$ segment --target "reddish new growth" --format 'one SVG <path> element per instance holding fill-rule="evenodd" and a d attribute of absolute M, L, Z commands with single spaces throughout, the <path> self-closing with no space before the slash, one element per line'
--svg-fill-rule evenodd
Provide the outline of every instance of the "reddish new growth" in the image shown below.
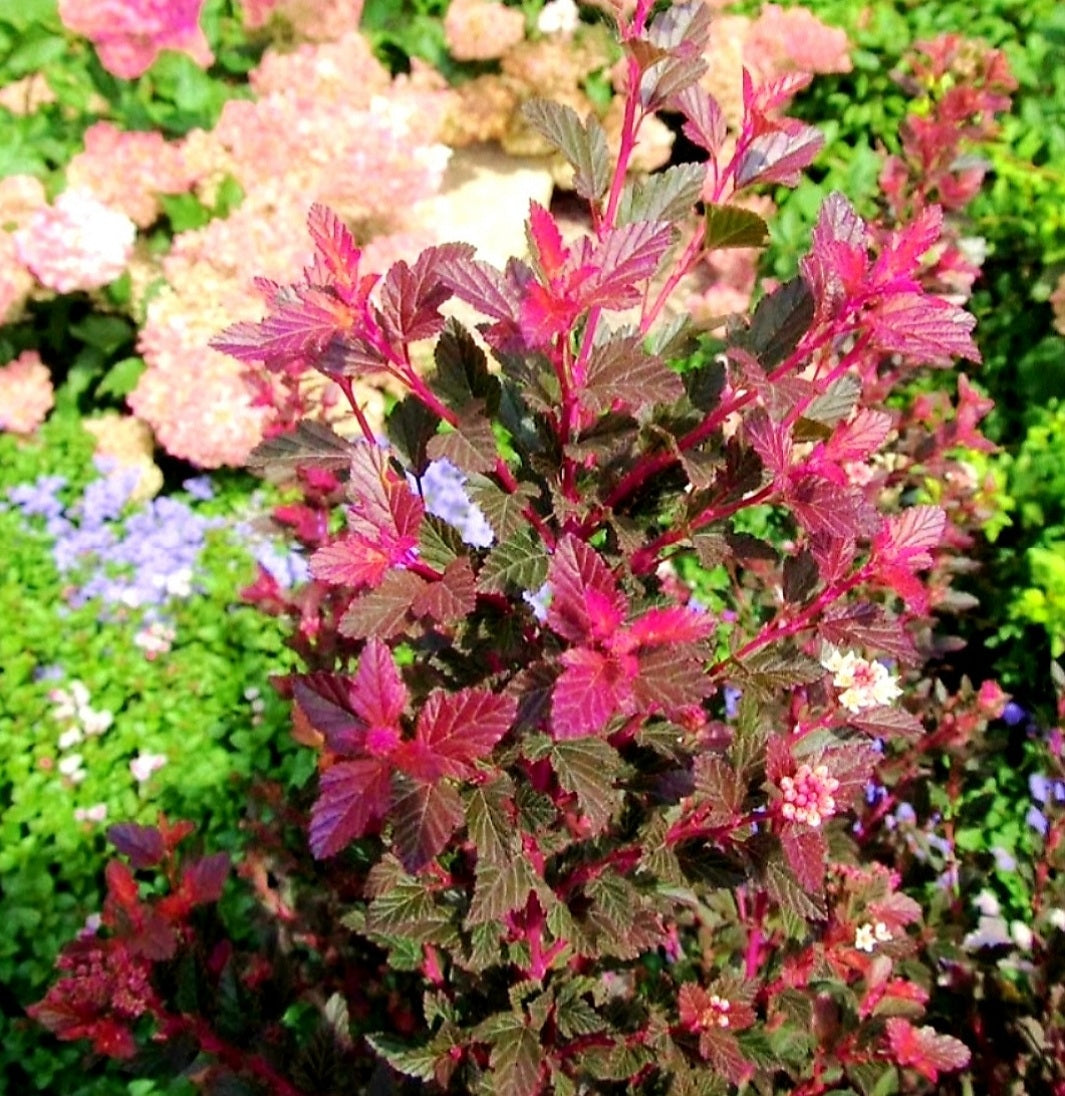
<path fill-rule="evenodd" d="M 29 1014 L 64 1040 L 91 1038 L 95 1052 L 111 1057 L 130 1058 L 137 1049 L 130 1025 L 141 1016 L 158 1011 L 159 1001 L 150 983 L 151 964 L 145 958 L 133 954 L 122 940 L 83 936 L 70 945 L 60 957 L 56 966 L 64 974 L 49 990 L 44 1000 L 28 1009 Z"/>

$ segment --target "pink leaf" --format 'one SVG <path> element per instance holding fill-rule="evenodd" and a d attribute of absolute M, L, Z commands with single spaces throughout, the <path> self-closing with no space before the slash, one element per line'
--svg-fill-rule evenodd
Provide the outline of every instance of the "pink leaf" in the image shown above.
<path fill-rule="evenodd" d="M 576 648 L 563 653 L 562 660 L 565 668 L 555 684 L 552 705 L 552 726 L 555 738 L 561 740 L 574 738 L 599 731 L 610 718 L 619 712 L 627 712 L 632 708 L 633 684 L 636 667 L 634 659 L 625 660 L 587 648 Z"/>
<path fill-rule="evenodd" d="M 570 249 L 566 247 L 556 223 L 549 212 L 535 201 L 530 203 L 528 230 L 529 237 L 545 279 L 552 280 L 560 275 L 570 256 Z"/>
<path fill-rule="evenodd" d="M 716 157 L 723 145 L 726 134 L 726 122 L 721 108 L 716 99 L 701 88 L 697 83 L 687 88 L 674 99 L 674 104 L 686 118 L 683 128 L 684 133 L 692 142 L 708 151 L 712 157 Z"/>
<path fill-rule="evenodd" d="M 672 242 L 673 232 L 668 223 L 653 221 L 637 221 L 608 232 L 593 250 L 587 261 L 599 272 L 582 288 L 581 299 L 585 307 L 596 305 L 607 308 L 624 308 L 640 302 L 641 294 L 638 284 L 653 275 L 662 257 Z"/>
<path fill-rule="evenodd" d="M 332 210 L 322 204 L 313 203 L 308 214 L 308 228 L 315 246 L 314 264 L 307 272 L 307 281 L 312 285 L 332 286 L 343 301 L 348 304 L 363 303 L 376 279 L 375 275 L 359 278 L 361 252 L 348 228 Z"/>
<path fill-rule="evenodd" d="M 759 455 L 765 468 L 772 474 L 774 482 L 778 484 L 786 480 L 791 464 L 791 438 L 787 427 L 774 422 L 764 410 L 758 409 L 750 414 L 745 420 L 744 429 L 747 440 Z"/>
<path fill-rule="evenodd" d="M 885 520 L 874 540 L 874 548 L 881 559 L 888 563 L 900 565 L 912 570 L 931 566 L 932 560 L 929 550 L 938 546 L 942 539 L 946 523 L 946 513 L 937 506 L 923 505 L 910 508 L 897 515 L 892 515 Z"/>
<path fill-rule="evenodd" d="M 310 560 L 310 570 L 313 578 L 330 585 L 357 588 L 378 586 L 392 564 L 389 554 L 383 547 L 364 536 L 356 534 L 342 538 L 315 551 Z"/>
<path fill-rule="evenodd" d="M 965 1067 L 970 1061 L 970 1050 L 961 1041 L 951 1036 L 939 1034 L 932 1026 L 915 1027 L 907 1020 L 898 1017 L 887 1019 L 887 1035 L 893 1057 L 900 1066 L 912 1068 L 933 1083 L 937 1081 L 941 1072 L 951 1072 Z"/>
<path fill-rule="evenodd" d="M 714 619 L 708 614 L 681 607 L 652 608 L 624 630 L 624 650 L 634 650 L 641 647 L 653 647 L 695 642 L 708 636 L 714 629 Z"/>
<path fill-rule="evenodd" d="M 508 730 L 516 715 L 517 703 L 513 697 L 497 694 L 481 689 L 466 689 L 452 695 L 439 690 L 432 692 L 419 714 L 414 742 L 402 748 L 397 763 L 410 775 L 422 781 L 436 781 L 443 777 L 464 778 L 473 772 L 472 762 L 487 755 Z"/>
<path fill-rule="evenodd" d="M 594 638 L 605 639 L 612 636 L 623 620 L 627 605 L 624 595 L 619 592 L 612 574 L 596 550 L 568 533 L 559 540 L 549 566 L 548 581 L 553 595 L 546 622 L 556 633 L 574 642 L 580 643 Z"/>
<path fill-rule="evenodd" d="M 366 832 L 371 823 L 383 818 L 388 809 L 391 792 L 391 762 L 383 757 L 338 762 L 321 774 L 320 794 L 312 809 L 310 829 L 310 844 L 313 855 L 320 859 L 333 855 Z"/>
<path fill-rule="evenodd" d="M 376 637 L 370 637 L 360 657 L 357 673 L 352 683 L 351 696 L 352 707 L 358 717 L 369 727 L 396 727 L 408 701 L 408 692 L 401 678 L 393 656 L 388 647 Z"/>
<path fill-rule="evenodd" d="M 868 316 L 876 347 L 886 353 L 899 353 L 922 363 L 948 366 L 953 358 L 960 357 L 976 362 L 982 360 L 971 335 L 976 323 L 974 316 L 946 300 L 920 292 L 906 292 L 886 296 Z"/>
<path fill-rule="evenodd" d="M 824 451 L 826 458 L 836 461 L 861 461 L 866 459 L 880 447 L 891 431 L 894 421 L 889 413 L 862 407 L 850 422 L 842 424 L 828 441 Z"/>

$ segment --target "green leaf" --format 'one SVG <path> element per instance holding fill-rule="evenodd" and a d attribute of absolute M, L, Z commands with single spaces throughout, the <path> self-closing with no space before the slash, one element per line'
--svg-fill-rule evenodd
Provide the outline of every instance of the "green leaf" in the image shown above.
<path fill-rule="evenodd" d="M 504 491 L 487 478 L 474 475 L 470 477 L 466 486 L 471 499 L 480 509 L 501 542 L 509 539 L 520 529 L 527 526 L 527 520 L 522 511 L 537 494 L 536 488 L 528 483 L 519 483 L 513 493 Z"/>
<path fill-rule="evenodd" d="M 419 558 L 426 564 L 436 570 L 443 572 L 453 561 L 466 553 L 466 549 L 458 530 L 435 516 L 425 515 L 419 529 L 419 543 L 418 550 Z"/>
<path fill-rule="evenodd" d="M 396 886 L 375 898 L 367 908 L 365 931 L 370 934 L 395 935 L 419 942 L 425 942 L 439 938 L 443 929 L 450 926 L 449 914 L 438 906 L 434 895 L 420 879 L 405 875 Z"/>
<path fill-rule="evenodd" d="M 594 902 L 596 912 L 605 920 L 618 937 L 624 937 L 632 926 L 639 904 L 637 892 L 630 882 L 615 871 L 609 869 L 604 871 L 585 886 L 585 893 Z"/>
<path fill-rule="evenodd" d="M 431 460 L 446 459 L 463 471 L 469 473 L 484 472 L 493 468 L 498 457 L 495 436 L 489 420 L 484 413 L 484 401 L 478 400 L 470 404 L 460 416 L 456 427 L 449 432 L 437 434 L 428 440 L 425 453 Z"/>
<path fill-rule="evenodd" d="M 478 868 L 474 893 L 466 921 L 468 927 L 490 922 L 498 922 L 508 913 L 524 907 L 530 892 L 537 889 L 537 879 L 525 856 L 515 855 L 501 866 L 490 863 Z"/>
<path fill-rule="evenodd" d="M 706 211 L 705 247 L 709 250 L 739 248 L 761 247 L 768 243 L 769 237 L 768 225 L 763 218 L 749 210 L 736 206 L 707 204 Z"/>
<path fill-rule="evenodd" d="M 785 644 L 769 648 L 764 648 L 740 663 L 736 663 L 733 675 L 735 682 L 746 690 L 754 691 L 767 699 L 783 690 L 799 685 L 810 684 L 824 676 L 825 670 L 818 661 Z"/>
<path fill-rule="evenodd" d="M 515 851 L 517 835 L 507 809 L 507 801 L 512 798 L 514 790 L 512 781 L 505 775 L 475 787 L 466 804 L 466 818 L 469 834 L 477 849 L 479 861 L 501 866 Z"/>
<path fill-rule="evenodd" d="M 804 418 L 832 427 L 849 416 L 854 409 L 863 389 L 860 380 L 851 374 L 845 374 L 834 381 L 824 393 L 813 400 L 807 407 L 803 414 Z"/>
<path fill-rule="evenodd" d="M 498 1029 L 494 1039 L 489 1064 L 494 1076 L 492 1091 L 511 1096 L 536 1096 L 540 1091 L 540 1079 L 543 1056 L 538 1036 L 518 1018 L 510 1013 L 509 1023 Z"/>
<path fill-rule="evenodd" d="M 141 357 L 127 357 L 113 364 L 96 387 L 95 392 L 97 398 L 108 395 L 123 397 L 127 395 L 135 388 L 138 381 L 146 369 L 146 364 Z"/>
<path fill-rule="evenodd" d="M 622 793 L 613 786 L 622 766 L 620 754 L 602 738 L 586 737 L 556 743 L 551 750 L 550 759 L 560 784 L 565 790 L 576 795 L 581 810 L 593 827 L 592 832 L 597 834 L 605 828 L 621 805 Z"/>
<path fill-rule="evenodd" d="M 582 123 L 578 114 L 569 106 L 543 99 L 532 99 L 523 104 L 522 110 L 525 120 L 563 154 L 575 171 L 574 188 L 580 197 L 596 202 L 606 193 L 611 177 L 611 159 L 605 131 L 593 114 L 589 114 L 587 121 Z"/>
<path fill-rule="evenodd" d="M 764 877 L 766 889 L 770 896 L 780 907 L 783 914 L 788 915 L 801 925 L 800 935 L 805 933 L 807 922 L 811 920 L 823 920 L 828 916 L 823 900 L 818 896 L 812 894 L 802 886 L 794 874 L 782 861 L 774 859 L 765 864 Z"/>
<path fill-rule="evenodd" d="M 651 221 L 676 221 L 690 214 L 699 200 L 706 175 L 706 165 L 698 163 L 685 163 L 672 166 L 665 171 L 629 181 L 623 190 L 618 212 L 618 225 L 644 220 Z"/>
<path fill-rule="evenodd" d="M 477 588 L 482 592 L 507 593 L 513 589 L 532 591 L 538 590 L 544 583 L 548 570 L 548 557 L 542 542 L 536 539 L 526 526 L 513 536 L 500 544 L 487 555 L 478 576 Z"/>
<path fill-rule="evenodd" d="M 413 1046 L 387 1033 L 372 1033 L 365 1036 L 367 1043 L 395 1069 L 405 1075 L 426 1082 L 434 1082 L 436 1063 L 441 1054 L 430 1044 Z"/>
<path fill-rule="evenodd" d="M 213 211 L 199 200 L 194 194 L 186 193 L 177 195 L 161 194 L 158 197 L 164 212 L 170 221 L 174 233 L 181 233 L 203 227 L 213 219 Z"/>

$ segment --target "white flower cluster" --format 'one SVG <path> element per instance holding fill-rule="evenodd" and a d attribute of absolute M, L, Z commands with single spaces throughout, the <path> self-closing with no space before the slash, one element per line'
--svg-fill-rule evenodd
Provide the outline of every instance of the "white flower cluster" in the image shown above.
<path fill-rule="evenodd" d="M 861 925 L 856 929 L 854 946 L 858 950 L 868 953 L 872 953 L 878 943 L 885 943 L 890 941 L 894 938 L 884 922 L 878 920 L 874 925 L 868 922 Z"/>
<path fill-rule="evenodd" d="M 822 666 L 833 674 L 833 683 L 839 691 L 838 699 L 841 705 L 853 714 L 865 709 L 889 705 L 900 696 L 902 691 L 895 676 L 881 663 L 864 659 L 852 651 L 843 652 L 834 646 L 826 644 L 822 650 L 820 661 Z"/>
<path fill-rule="evenodd" d="M 579 22 L 579 12 L 575 0 L 551 0 L 541 10 L 537 19 L 537 28 L 541 34 L 547 35 L 556 34 L 571 35 L 575 30 Z"/>
<path fill-rule="evenodd" d="M 57 688 L 50 691 L 49 698 L 54 706 L 50 715 L 57 721 L 68 724 L 57 740 L 58 748 L 63 751 L 71 749 L 86 738 L 102 735 L 111 725 L 114 717 L 110 711 L 93 709 L 90 703 L 90 694 L 86 686 L 80 681 L 72 681 L 69 689 Z M 84 779 L 86 774 L 81 764 L 81 754 L 72 754 L 60 760 L 58 767 L 60 772 L 76 783 Z"/>

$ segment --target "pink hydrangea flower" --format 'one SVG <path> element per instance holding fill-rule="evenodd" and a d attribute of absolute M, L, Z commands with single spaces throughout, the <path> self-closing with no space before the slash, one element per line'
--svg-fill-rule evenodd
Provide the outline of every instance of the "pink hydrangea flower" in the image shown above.
<path fill-rule="evenodd" d="M 154 222 L 160 213 L 158 194 L 177 194 L 189 190 L 193 181 L 192 173 L 185 163 L 181 144 L 167 142 L 160 133 L 124 131 L 108 122 L 98 122 L 85 132 L 83 151 L 74 156 L 67 168 L 67 186 L 86 191 L 108 206 L 127 214 L 139 227 L 146 227 Z"/>
<path fill-rule="evenodd" d="M 849 43 L 845 31 L 825 25 L 811 12 L 801 7 L 785 8 L 770 3 L 765 5 L 747 31 L 743 46 L 744 61 L 760 79 L 766 80 L 794 71 L 816 74 L 851 72 L 852 65 L 849 54 Z"/>
<path fill-rule="evenodd" d="M 59 0 L 59 15 L 65 26 L 92 41 L 105 68 L 122 79 L 134 79 L 149 69 L 161 52 L 168 49 L 186 53 L 201 67 L 207 68 L 215 59 L 198 21 L 205 0 Z"/>
<path fill-rule="evenodd" d="M 129 262 L 136 234 L 136 226 L 129 217 L 106 206 L 85 190 L 71 189 L 60 194 L 52 206 L 37 211 L 15 235 L 18 256 L 44 286 L 61 293 L 99 288 L 112 282 L 124 272 Z"/>
<path fill-rule="evenodd" d="M 444 20 L 445 36 L 449 50 L 456 59 L 464 61 L 497 59 L 524 39 L 525 20 L 521 10 L 509 8 L 494 0 L 452 0 Z"/>
<path fill-rule="evenodd" d="M 54 393 L 49 369 L 42 362 L 36 351 L 26 350 L 16 359 L 0 369 L 0 429 L 22 434 L 29 434 L 38 428 L 54 405 Z"/>

